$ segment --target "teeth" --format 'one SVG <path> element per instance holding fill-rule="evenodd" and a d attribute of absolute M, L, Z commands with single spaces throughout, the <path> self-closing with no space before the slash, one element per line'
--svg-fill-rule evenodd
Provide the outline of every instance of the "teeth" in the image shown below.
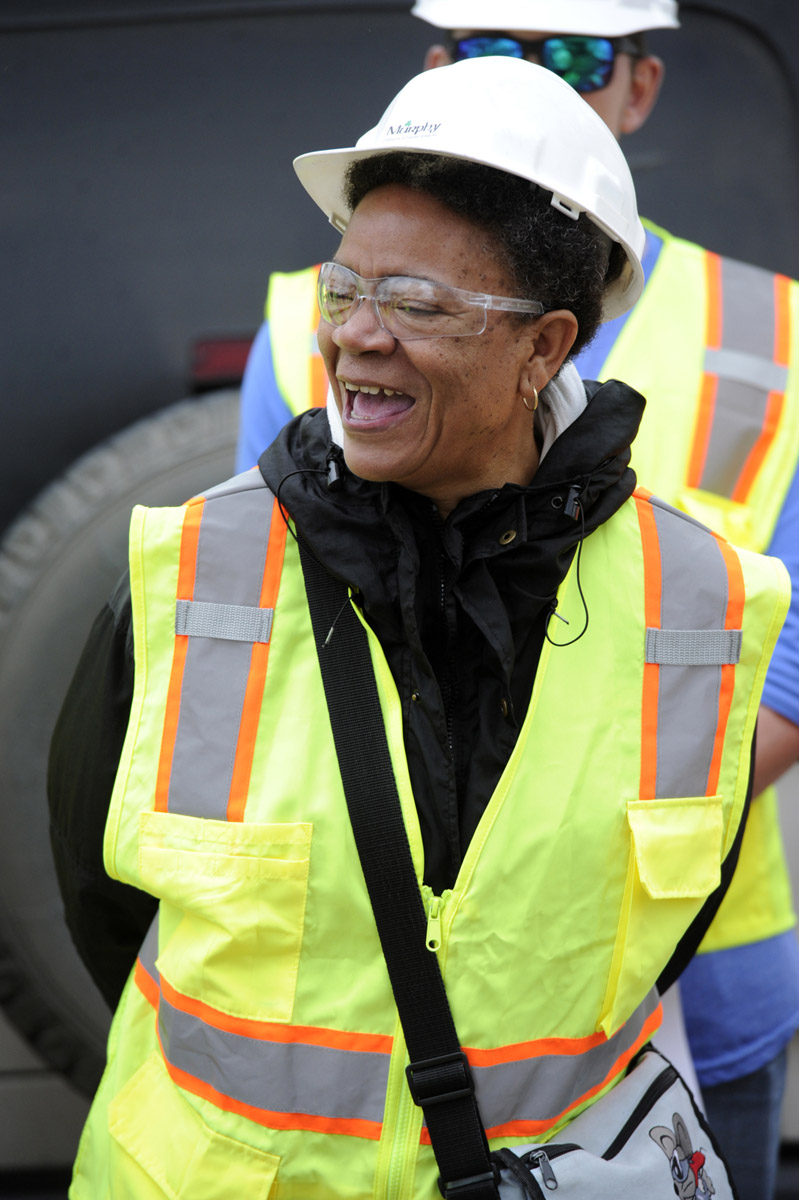
<path fill-rule="evenodd" d="M 402 392 L 394 389 L 382 388 L 378 386 L 353 383 L 347 380 L 342 380 L 345 389 L 352 392 L 361 392 L 366 394 L 377 395 L 382 391 L 386 397 L 391 397 L 397 395 L 405 395 Z"/>

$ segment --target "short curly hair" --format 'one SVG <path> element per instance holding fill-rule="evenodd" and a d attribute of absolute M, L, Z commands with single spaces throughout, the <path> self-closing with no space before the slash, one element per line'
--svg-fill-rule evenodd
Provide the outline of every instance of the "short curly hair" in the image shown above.
<path fill-rule="evenodd" d="M 351 163 L 345 178 L 344 196 L 352 212 L 368 192 L 387 184 L 401 184 L 428 195 L 484 229 L 499 252 L 514 282 L 516 295 L 541 301 L 546 311 L 563 308 L 572 312 L 578 321 L 578 333 L 569 355 L 575 356 L 593 339 L 600 324 L 602 303 L 606 288 L 621 275 L 626 258 L 621 245 L 612 241 L 582 212 L 576 221 L 551 206 L 551 194 L 527 180 L 479 163 L 446 156 L 398 151 L 368 157 Z"/>

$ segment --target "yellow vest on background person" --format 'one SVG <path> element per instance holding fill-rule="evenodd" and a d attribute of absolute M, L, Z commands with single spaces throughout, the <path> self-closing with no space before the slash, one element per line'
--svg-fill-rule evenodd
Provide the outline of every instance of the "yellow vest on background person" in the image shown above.
<path fill-rule="evenodd" d="M 630 314 L 602 368 L 601 379 L 620 378 L 647 398 L 645 416 L 632 448 L 632 465 L 641 483 L 672 504 L 715 529 L 737 546 L 765 553 L 799 463 L 799 283 L 759 268 L 721 257 L 648 224 L 663 245 L 641 299 Z M 699 951 L 706 952 L 762 940 L 790 929 L 796 921 L 780 828 L 776 791 L 772 786 L 751 807 L 738 866 L 729 892 Z"/>
<path fill-rule="evenodd" d="M 268 325 L 273 371 L 280 392 L 293 417 L 312 407 L 325 406 L 329 384 L 325 367 L 319 351 L 316 334 L 319 318 L 316 290 L 319 264 L 303 270 L 289 273 L 275 272 L 270 277 L 264 315 Z"/>
<path fill-rule="evenodd" d="M 625 323 L 598 376 L 603 381 L 616 377 L 638 390 L 648 400 L 643 421 L 632 448 L 632 464 L 641 483 L 668 502 L 711 527 L 737 546 L 765 553 L 799 461 L 799 283 L 762 269 L 721 257 L 644 222 L 664 244 L 642 296 Z M 795 923 L 790 881 L 780 832 L 776 790 L 769 787 L 751 808 L 736 875 L 721 909 L 701 947 L 705 952 L 763 940 L 789 930 Z M 275 375 L 285 400 L 295 414 L 325 400 L 327 386 L 313 333 L 310 358 L 305 329 L 314 328 L 319 317 L 315 299 L 318 266 L 290 274 L 276 274 L 271 277 L 266 309 Z"/>
<path fill-rule="evenodd" d="M 161 1200 L 165 1196 L 239 1195 L 274 1200 L 385 1196 L 406 1200 L 438 1196 L 435 1157 L 405 1081 L 405 1047 L 344 800 L 296 545 L 259 473 L 252 470 L 177 509 L 135 509 L 129 547 L 136 669 L 130 721 L 106 827 L 105 860 L 109 874 L 160 897 L 159 911 L 120 1002 L 109 1040 L 109 1062 L 80 1142 L 71 1200 Z M 747 787 L 747 756 L 766 668 L 787 604 L 787 575 L 778 561 L 737 553 L 698 524 L 639 492 L 584 542 L 580 572 L 592 613 L 590 631 L 569 647 L 545 645 L 519 740 L 469 846 L 454 888 L 437 897 L 422 889 L 456 1026 L 474 1072 L 478 1102 L 493 1146 L 546 1139 L 620 1078 L 633 1054 L 658 1028 L 661 1012 L 653 984 L 718 879 L 740 820 Z M 415 868 L 422 879 L 423 848 L 404 749 L 401 703 L 380 645 L 368 630 L 386 732 Z M 559 592 L 559 611 L 582 609 L 573 565 Z M 699 596 L 692 585 L 698 568 L 706 583 Z"/>

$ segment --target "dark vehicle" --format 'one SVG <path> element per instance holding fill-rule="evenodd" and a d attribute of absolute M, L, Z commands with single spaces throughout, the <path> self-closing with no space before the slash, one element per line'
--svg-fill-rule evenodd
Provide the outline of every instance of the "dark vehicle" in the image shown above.
<path fill-rule="evenodd" d="M 303 267 L 328 255 L 336 240 L 294 178 L 290 160 L 304 150 L 348 144 L 376 120 L 387 101 L 421 65 L 432 30 L 410 16 L 408 0 L 7 0 L 0 11 L 0 117 L 4 171 L 2 237 L 4 353 L 0 362 L 4 454 L 0 486 L 0 785 L 3 798 L 0 879 L 0 1081 L 6 1100 L 0 1143 L 0 1168 L 62 1166 L 71 1160 L 87 1103 L 101 1073 L 109 1014 L 76 955 L 64 924 L 49 849 L 45 797 L 46 756 L 50 732 L 90 622 L 125 564 L 127 521 L 132 503 L 176 503 L 231 472 L 237 420 L 237 383 L 261 315 L 269 272 Z M 680 36 L 652 35 L 669 62 L 665 95 L 644 130 L 625 142 L 644 214 L 672 230 L 727 254 L 799 276 L 799 118 L 799 67 L 791 51 L 799 44 L 799 7 L 791 0 L 685 0 Z M 786 1100 L 786 1137 L 799 1143 L 799 1097 Z M 790 1087 L 799 1092 L 795 1061 Z"/>

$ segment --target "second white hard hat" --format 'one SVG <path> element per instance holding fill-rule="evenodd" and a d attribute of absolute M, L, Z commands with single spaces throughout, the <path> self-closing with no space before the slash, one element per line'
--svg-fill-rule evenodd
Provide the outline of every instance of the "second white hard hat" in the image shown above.
<path fill-rule="evenodd" d="M 638 216 L 634 184 L 623 153 L 605 124 L 570 86 L 552 72 L 519 59 L 498 56 L 467 60 L 431 71 L 425 71 L 408 82 L 389 105 L 378 124 L 362 136 L 353 147 L 306 153 L 293 161 L 301 183 L 337 229 L 344 231 L 351 214 L 344 196 L 345 173 L 351 162 L 381 154 L 400 151 L 447 156 L 487 165 L 534 182 L 551 195 L 551 205 L 573 220 L 583 213 L 624 249 L 627 261 L 621 277 L 609 287 L 603 302 L 603 321 L 629 310 L 644 287 L 641 260 L 646 236 Z"/>
<path fill-rule="evenodd" d="M 417 0 L 411 13 L 437 27 L 452 30 L 510 30 L 522 32 L 561 33 L 616 37 L 658 28 L 675 28 L 679 25 L 676 0 L 491 0 L 491 4 L 485 0 Z"/>

